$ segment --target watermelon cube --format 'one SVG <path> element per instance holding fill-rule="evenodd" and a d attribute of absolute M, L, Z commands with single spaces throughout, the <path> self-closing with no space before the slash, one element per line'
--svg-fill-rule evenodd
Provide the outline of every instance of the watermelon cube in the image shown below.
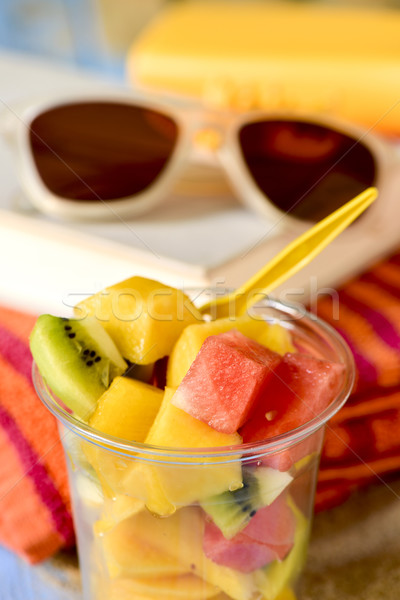
<path fill-rule="evenodd" d="M 239 431 L 244 443 L 265 440 L 292 430 L 306 423 L 319 414 L 333 401 L 342 386 L 344 374 L 344 365 L 316 358 L 312 356 L 300 353 L 286 353 L 283 358 L 274 375 L 269 381 L 257 403 L 250 418 Z M 291 466 L 284 459 L 284 453 L 280 458 L 282 463 L 279 468 L 286 469 Z M 292 462 L 302 457 L 292 452 Z"/>
<path fill-rule="evenodd" d="M 219 432 L 230 434 L 235 433 L 246 420 L 253 406 L 262 394 L 274 371 L 283 359 L 279 354 L 265 347 L 236 330 L 232 330 L 206 338 L 190 368 L 177 389 L 172 399 L 173 404 L 195 418 L 206 423 Z"/>
<path fill-rule="evenodd" d="M 283 560 L 293 546 L 296 527 L 296 518 L 287 502 L 287 495 L 284 493 L 279 496 L 269 505 L 258 510 L 245 528 L 231 539 L 226 539 L 218 527 L 212 521 L 206 521 L 203 540 L 203 549 L 206 556 L 218 564 L 226 566 L 244 573 L 249 573 L 266 565 L 275 560 Z"/>
<path fill-rule="evenodd" d="M 261 318 L 246 314 L 235 319 L 226 318 L 190 324 L 185 327 L 174 346 L 168 361 L 167 382 L 168 387 L 178 387 L 190 367 L 206 338 L 212 335 L 217 335 L 235 329 L 239 331 L 246 336 L 282 355 L 286 352 L 294 351 L 289 332 L 278 323 L 270 323 Z"/>

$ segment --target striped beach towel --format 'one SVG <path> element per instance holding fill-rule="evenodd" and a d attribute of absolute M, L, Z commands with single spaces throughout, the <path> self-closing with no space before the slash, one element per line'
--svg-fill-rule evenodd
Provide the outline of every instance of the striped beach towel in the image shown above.
<path fill-rule="evenodd" d="M 355 358 L 357 377 L 354 391 L 347 403 L 328 424 L 321 462 L 315 509 L 320 510 L 337 504 L 347 498 L 353 490 L 368 483 L 381 482 L 400 472 L 400 251 L 353 280 L 331 296 L 326 296 L 317 303 L 316 311 L 319 316 L 329 322 L 347 341 Z"/>
<path fill-rule="evenodd" d="M 55 420 L 37 398 L 31 379 L 32 360 L 27 341 L 35 320 L 32 316 L 1 308 L 0 313 L 0 543 L 16 552 L 31 563 L 39 562 L 55 553 L 59 549 L 74 545 L 74 534 L 65 462 Z"/>
<path fill-rule="evenodd" d="M 380 482 L 400 471 L 400 252 L 347 284 L 332 295 L 320 299 L 314 308 L 318 315 L 332 324 L 345 338 L 353 351 L 357 368 L 357 380 L 354 392 L 344 407 L 328 424 L 321 462 L 316 501 L 316 511 L 336 506 L 349 496 L 353 490 L 372 482 Z M 65 462 L 55 420 L 37 398 L 31 382 L 31 358 L 27 340 L 36 318 L 0 307 L 0 542 L 33 563 L 46 559 L 60 549 L 74 545 L 74 535 Z"/>

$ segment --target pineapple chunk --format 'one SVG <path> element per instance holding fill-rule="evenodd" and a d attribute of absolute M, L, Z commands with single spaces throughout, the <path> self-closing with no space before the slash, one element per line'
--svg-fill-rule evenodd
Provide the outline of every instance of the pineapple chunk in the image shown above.
<path fill-rule="evenodd" d="M 163 462 L 146 463 L 141 461 L 133 466 L 122 483 L 121 492 L 143 499 L 144 487 L 147 493 L 146 506 L 153 512 L 159 514 L 171 514 L 176 507 L 183 506 L 229 489 L 236 489 L 242 487 L 242 478 L 240 456 L 238 452 L 237 460 L 223 463 L 223 459 L 212 457 L 203 459 L 209 464 L 195 464 L 196 459 L 183 457 L 164 456 Z M 183 448 L 208 448 L 239 445 L 242 441 L 238 433 L 226 434 L 218 432 L 206 424 L 199 421 L 170 403 L 175 390 L 166 387 L 164 398 L 159 412 L 144 442 L 150 445 Z"/>
<path fill-rule="evenodd" d="M 181 291 L 152 280 L 140 277 L 132 277 L 95 294 L 79 303 L 75 308 L 76 318 L 84 318 L 88 316 L 95 316 L 102 324 L 114 341 L 123 357 L 137 364 L 148 364 L 170 354 L 172 348 L 182 331 L 187 325 L 202 321 L 202 316 L 186 295 Z"/>
<path fill-rule="evenodd" d="M 178 387 L 195 358 L 207 336 L 220 334 L 236 328 L 241 333 L 274 351 L 282 355 L 294 350 L 288 331 L 278 324 L 270 324 L 262 319 L 246 315 L 235 320 L 228 318 L 220 319 L 213 321 L 193 324 L 189 325 L 183 330 L 172 351 L 168 362 L 167 383 L 168 387 Z"/>

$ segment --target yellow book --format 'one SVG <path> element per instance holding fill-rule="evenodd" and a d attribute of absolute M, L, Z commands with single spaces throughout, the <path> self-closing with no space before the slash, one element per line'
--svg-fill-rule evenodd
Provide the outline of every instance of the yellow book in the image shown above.
<path fill-rule="evenodd" d="M 285 108 L 329 112 L 360 124 L 394 132 L 400 130 L 400 10 L 377 8 L 363 8 L 307 3 L 233 2 L 218 1 L 198 1 L 173 4 L 159 14 L 133 43 L 127 57 L 128 76 L 136 86 L 193 96 L 213 105 L 243 109 L 254 108 L 272 109 Z"/>

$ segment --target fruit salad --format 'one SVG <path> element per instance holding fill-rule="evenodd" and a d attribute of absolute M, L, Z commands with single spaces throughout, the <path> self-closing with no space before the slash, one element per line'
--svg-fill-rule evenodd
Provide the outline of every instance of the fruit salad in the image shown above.
<path fill-rule="evenodd" d="M 263 600 L 294 600 L 294 587 L 305 561 L 318 461 L 322 441 L 324 420 L 317 420 L 347 387 L 344 361 L 327 348 L 326 338 L 319 348 L 311 334 L 298 334 L 299 324 L 287 319 L 267 318 L 265 308 L 241 317 L 212 320 L 205 318 L 183 292 L 148 279 L 134 277 L 99 292 L 78 304 L 71 319 L 42 314 L 38 319 L 30 337 L 39 394 L 57 404 L 68 461 L 84 593 L 86 600 Z"/>

